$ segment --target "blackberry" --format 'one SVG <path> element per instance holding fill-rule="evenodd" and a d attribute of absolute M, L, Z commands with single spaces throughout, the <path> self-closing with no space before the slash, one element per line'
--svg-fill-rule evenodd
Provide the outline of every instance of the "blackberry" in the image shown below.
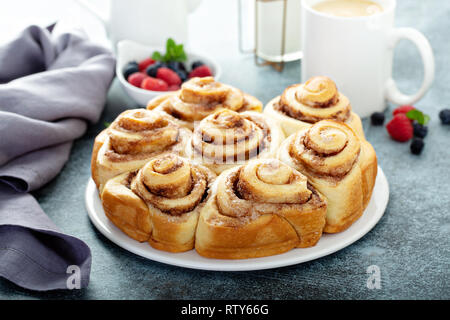
<path fill-rule="evenodd" d="M 440 111 L 439 116 L 441 120 L 442 124 L 448 125 L 449 123 L 450 125 L 450 109 L 444 109 Z"/>
<path fill-rule="evenodd" d="M 427 127 L 416 122 L 413 123 L 413 128 L 414 136 L 417 137 L 424 139 L 428 132 L 428 128 Z"/>
<path fill-rule="evenodd" d="M 380 112 L 376 112 L 371 115 L 371 121 L 372 125 L 374 125 L 378 126 L 383 125 L 385 118 L 384 113 Z"/>
<path fill-rule="evenodd" d="M 417 155 L 421 154 L 422 151 L 424 147 L 424 143 L 423 139 L 416 137 L 412 140 L 410 147 L 411 153 Z"/>
<path fill-rule="evenodd" d="M 193 70 L 198 67 L 204 65 L 204 62 L 203 62 L 199 60 L 195 61 L 194 61 L 191 66 L 192 71 Z"/>
<path fill-rule="evenodd" d="M 184 63 L 179 61 L 171 61 L 167 63 L 167 67 L 172 70 L 176 72 L 180 70 L 182 71 L 186 71 L 186 69 Z"/>
<path fill-rule="evenodd" d="M 183 70 L 175 70 L 175 71 L 180 78 L 182 82 L 185 82 L 187 80 L 188 76 L 187 72 Z"/>
<path fill-rule="evenodd" d="M 152 77 L 156 78 L 156 75 L 159 68 L 163 67 L 167 67 L 168 66 L 164 63 L 160 61 L 157 62 L 153 64 L 148 67 L 147 67 L 146 71 L 147 75 L 151 76 Z"/>
<path fill-rule="evenodd" d="M 138 67 L 139 65 L 137 61 L 132 61 L 127 64 L 129 65 L 134 65 Z"/>
<path fill-rule="evenodd" d="M 123 75 L 125 79 L 129 79 L 127 78 L 132 74 L 136 72 L 139 72 L 139 68 L 137 63 L 135 62 L 129 62 L 123 69 Z"/>

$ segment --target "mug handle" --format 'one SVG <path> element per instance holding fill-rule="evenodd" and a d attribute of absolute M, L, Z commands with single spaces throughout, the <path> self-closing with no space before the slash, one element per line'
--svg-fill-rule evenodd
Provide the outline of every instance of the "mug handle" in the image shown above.
<path fill-rule="evenodd" d="M 435 74 L 435 63 L 432 49 L 426 37 L 420 32 L 412 28 L 398 28 L 393 30 L 390 36 L 390 49 L 394 49 L 399 40 L 406 39 L 414 43 L 418 49 L 421 56 L 424 68 L 424 76 L 422 84 L 419 90 L 415 94 L 409 95 L 404 94 L 398 89 L 394 79 L 392 78 L 388 79 L 386 86 L 386 97 L 389 101 L 399 105 L 413 104 L 422 98 L 433 82 Z"/>

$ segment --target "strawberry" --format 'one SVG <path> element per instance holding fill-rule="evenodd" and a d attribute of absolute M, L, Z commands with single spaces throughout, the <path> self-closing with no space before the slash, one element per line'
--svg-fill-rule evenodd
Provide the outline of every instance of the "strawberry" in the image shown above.
<path fill-rule="evenodd" d="M 155 63 L 155 60 L 151 59 L 150 57 L 139 62 L 138 67 L 140 72 L 146 72 L 144 71 L 148 68 L 147 67 Z"/>
<path fill-rule="evenodd" d="M 134 86 L 139 87 L 141 87 L 142 82 L 145 78 L 149 77 L 144 73 L 138 72 L 135 72 L 128 77 L 127 81 Z"/>
<path fill-rule="evenodd" d="M 180 89 L 180 85 L 169 85 L 167 92 L 168 91 L 176 91 Z"/>
<path fill-rule="evenodd" d="M 181 79 L 176 72 L 166 67 L 162 67 L 157 70 L 156 77 L 159 79 L 163 80 L 169 85 L 180 85 L 181 83 Z"/>
<path fill-rule="evenodd" d="M 207 65 L 202 65 L 197 67 L 190 72 L 188 77 L 190 78 L 197 77 L 203 77 L 212 76 L 212 73 L 210 69 Z"/>
<path fill-rule="evenodd" d="M 163 80 L 151 77 L 148 77 L 144 79 L 141 85 L 141 88 L 148 90 L 155 91 L 167 91 L 168 89 L 168 84 L 164 81 Z"/>
<path fill-rule="evenodd" d="M 414 110 L 415 108 L 414 106 L 408 105 L 402 105 L 404 106 L 397 107 L 393 112 L 393 116 L 394 116 L 400 113 L 405 114 L 411 110 Z"/>
<path fill-rule="evenodd" d="M 397 113 L 393 118 L 386 126 L 388 132 L 392 139 L 397 140 L 395 141 L 405 142 L 409 140 L 413 137 L 413 127 L 409 118 L 403 113 Z"/>

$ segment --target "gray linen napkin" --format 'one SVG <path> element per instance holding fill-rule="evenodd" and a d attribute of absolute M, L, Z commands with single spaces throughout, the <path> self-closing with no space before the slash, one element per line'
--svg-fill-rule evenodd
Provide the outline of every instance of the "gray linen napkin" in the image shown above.
<path fill-rule="evenodd" d="M 73 141 L 84 134 L 88 124 L 98 121 L 106 99 L 107 92 L 114 75 L 115 60 L 109 51 L 75 34 L 64 34 L 53 38 L 48 30 L 33 25 L 22 32 L 20 36 L 4 46 L 0 46 L 0 275 L 25 288 L 36 290 L 69 289 L 88 286 L 91 263 L 91 251 L 83 241 L 60 232 L 42 210 L 36 200 L 28 193 L 41 187 L 57 175 L 68 159 Z"/>

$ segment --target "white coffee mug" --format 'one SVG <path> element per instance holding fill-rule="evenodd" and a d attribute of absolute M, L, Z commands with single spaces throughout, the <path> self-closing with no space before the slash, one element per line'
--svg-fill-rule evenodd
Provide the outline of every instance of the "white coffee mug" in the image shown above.
<path fill-rule="evenodd" d="M 116 43 L 121 40 L 132 40 L 147 45 L 160 46 L 165 44 L 167 38 L 171 37 L 177 42 L 186 44 L 188 33 L 188 14 L 192 12 L 201 2 L 201 0 L 131 0 L 109 0 L 109 13 L 103 13 L 96 8 L 87 0 L 77 0 L 79 3 L 101 21 L 104 25 L 113 48 L 115 48 Z"/>
<path fill-rule="evenodd" d="M 323 0 L 302 0 L 302 39 L 303 57 L 301 69 L 303 82 L 313 76 L 328 76 L 336 82 L 339 90 L 349 98 L 354 111 L 363 118 L 375 112 L 385 110 L 387 100 L 399 105 L 408 104 L 413 104 L 421 98 L 429 88 L 434 78 L 435 66 L 433 54 L 430 44 L 423 34 L 413 28 L 394 28 L 394 21 L 396 4 L 396 0 L 372 0 L 382 6 L 383 11 L 370 16 L 344 17 L 335 16 L 317 11 L 312 7 Z M 421 87 L 415 94 L 407 95 L 399 91 L 392 77 L 393 50 L 400 39 L 406 39 L 411 41 L 417 46 L 423 62 L 424 70 L 424 77 Z"/>

